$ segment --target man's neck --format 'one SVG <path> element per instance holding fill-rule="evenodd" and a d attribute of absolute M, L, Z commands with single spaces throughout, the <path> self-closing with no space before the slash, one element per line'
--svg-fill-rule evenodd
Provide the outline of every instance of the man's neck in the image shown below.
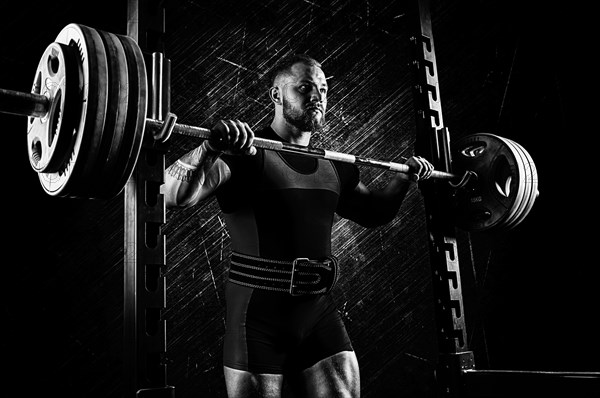
<path fill-rule="evenodd" d="M 275 133 L 281 137 L 285 141 L 294 144 L 304 146 L 308 146 L 310 141 L 311 135 L 311 131 L 301 131 L 296 128 L 285 121 L 279 121 L 275 118 L 271 124 L 271 127 Z"/>

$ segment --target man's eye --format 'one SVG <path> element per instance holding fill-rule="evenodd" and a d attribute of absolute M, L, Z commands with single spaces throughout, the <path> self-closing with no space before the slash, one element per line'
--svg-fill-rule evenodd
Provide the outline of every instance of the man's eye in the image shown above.
<path fill-rule="evenodd" d="M 302 93 L 306 93 L 306 92 L 310 91 L 310 87 L 306 85 L 303 85 L 299 87 L 299 91 Z"/>

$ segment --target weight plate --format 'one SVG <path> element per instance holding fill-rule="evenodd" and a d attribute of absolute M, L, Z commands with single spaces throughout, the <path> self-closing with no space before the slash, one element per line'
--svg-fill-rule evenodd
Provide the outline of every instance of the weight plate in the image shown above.
<path fill-rule="evenodd" d="M 39 173 L 40 182 L 47 193 L 54 196 L 82 197 L 86 196 L 83 188 L 92 171 L 98 156 L 105 121 L 107 94 L 107 64 L 104 46 L 98 33 L 94 30 L 85 26 L 71 23 L 61 30 L 55 41 L 70 46 L 77 51 L 79 56 L 80 76 L 80 94 L 79 98 L 80 108 L 79 123 L 74 138 L 72 150 L 69 158 L 56 173 Z"/>
<path fill-rule="evenodd" d="M 514 141 L 507 139 L 505 139 L 517 148 L 523 156 L 524 162 L 527 166 L 526 184 L 529 186 L 529 190 L 524 200 L 523 206 L 518 216 L 508 227 L 512 229 L 521 223 L 529 213 L 538 195 L 538 183 L 537 170 L 534 162 L 529 153 L 519 144 Z"/>
<path fill-rule="evenodd" d="M 504 138 L 502 139 L 514 150 L 520 166 L 519 170 L 523 172 L 519 176 L 519 183 L 523 188 L 523 194 L 517 204 L 515 203 L 514 209 L 510 216 L 502 226 L 506 230 L 510 229 L 514 226 L 515 222 L 519 220 L 528 200 L 531 190 L 531 185 L 528 181 L 528 177 L 531 172 L 531 170 L 527 160 L 520 149 L 511 141 Z"/>
<path fill-rule="evenodd" d="M 28 117 L 27 123 L 27 140 L 30 163 L 33 169 L 38 173 L 43 172 L 49 173 L 58 171 L 70 155 L 72 137 L 74 133 L 73 129 L 78 113 L 78 103 L 77 99 L 79 83 L 77 57 L 70 47 L 59 43 L 51 43 L 46 49 L 40 60 L 35 76 L 32 92 L 48 97 L 50 101 L 50 108 L 44 117 Z"/>
<path fill-rule="evenodd" d="M 456 192 L 454 206 L 455 213 L 454 217 L 456 226 L 467 231 L 483 231 L 502 225 L 514 210 L 515 203 L 523 200 L 523 188 L 519 183 L 519 162 L 516 158 L 513 150 L 500 137 L 490 134 L 482 133 L 464 137 L 456 142 L 453 148 L 453 170 L 469 170 L 477 173 L 477 178 L 473 178 L 467 185 Z"/>
<path fill-rule="evenodd" d="M 142 51 L 134 40 L 128 36 L 120 35 L 116 35 L 123 45 L 127 61 L 129 76 L 129 87 L 128 104 L 126 122 L 122 145 L 119 154 L 119 165 L 120 175 L 114 180 L 111 190 L 114 196 L 120 193 L 129 179 L 137 162 L 144 136 L 148 97 L 148 90 L 147 73 Z"/>
<path fill-rule="evenodd" d="M 129 81 L 127 62 L 125 51 L 121 42 L 114 34 L 98 30 L 106 51 L 108 70 L 108 92 L 107 111 L 102 142 L 92 178 L 93 184 L 89 185 L 86 191 L 89 198 L 108 199 L 115 195 L 111 188 L 116 178 L 120 176 L 121 171 L 118 159 L 123 141 L 128 107 Z"/>
<path fill-rule="evenodd" d="M 514 225 L 515 221 L 519 220 L 524 209 L 527 201 L 531 193 L 531 186 L 529 178 L 531 171 L 528 161 L 518 146 L 512 141 L 502 137 L 498 137 L 510 147 L 514 154 L 517 162 L 517 168 L 519 172 L 517 177 L 518 181 L 518 188 L 519 194 L 514 203 L 509 214 L 504 222 L 501 226 L 504 229 L 511 229 Z"/>
<path fill-rule="evenodd" d="M 533 186 L 531 195 L 530 200 L 527 207 L 525 211 L 525 215 L 527 215 L 531 209 L 535 201 L 539 195 L 539 184 L 537 168 L 533 159 L 527 150 L 521 146 L 523 151 L 528 158 L 532 171 L 531 178 Z"/>

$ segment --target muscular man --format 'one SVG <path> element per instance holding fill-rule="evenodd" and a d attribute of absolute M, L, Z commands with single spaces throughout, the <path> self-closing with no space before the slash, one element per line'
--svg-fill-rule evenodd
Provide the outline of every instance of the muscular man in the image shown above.
<path fill-rule="evenodd" d="M 335 213 L 366 227 L 373 227 L 389 222 L 395 217 L 410 186 L 416 180 L 429 178 L 433 169 L 429 162 L 419 157 L 411 157 L 407 162 L 414 174 L 395 174 L 382 190 L 371 190 L 360 181 L 358 167 L 350 164 L 261 149 L 253 146 L 254 133 L 247 123 L 236 120 L 221 120 L 212 129 L 220 139 L 207 141 L 183 156 L 168 168 L 163 189 L 168 206 L 190 207 L 215 195 L 230 233 L 232 253 L 226 291 L 227 316 L 223 358 L 226 387 L 229 398 L 250 397 L 281 397 L 284 378 L 304 397 L 360 397 L 360 380 L 357 359 L 343 323 L 329 294 L 337 278 L 337 259 L 332 255 L 331 231 Z M 275 109 L 272 123 L 256 133 L 260 137 L 308 146 L 313 133 L 320 130 L 325 120 L 328 85 L 320 64 L 309 56 L 299 55 L 285 59 L 272 70 L 269 93 Z"/>

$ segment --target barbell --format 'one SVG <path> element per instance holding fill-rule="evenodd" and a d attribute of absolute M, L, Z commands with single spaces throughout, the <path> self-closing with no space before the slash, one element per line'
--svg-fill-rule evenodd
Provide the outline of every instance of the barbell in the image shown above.
<path fill-rule="evenodd" d="M 38 174 L 41 185 L 46 193 L 53 196 L 98 199 L 111 199 L 122 191 L 136 164 L 145 134 L 150 131 L 155 140 L 166 143 L 172 132 L 204 140 L 213 137 L 210 129 L 176 123 L 177 117 L 169 112 L 164 121 L 146 117 L 148 102 L 148 77 L 142 51 L 132 38 L 72 23 L 63 28 L 54 41 L 46 49 L 39 62 L 31 91 L 23 92 L 0 89 L 0 112 L 27 116 L 27 144 L 31 168 Z M 456 225 L 468 231 L 514 228 L 526 217 L 538 195 L 537 172 L 532 158 L 522 146 L 511 140 L 491 134 L 482 133 L 465 137 L 453 146 L 453 168 L 465 171 L 463 175 L 434 170 L 431 178 L 448 180 L 455 189 L 452 200 Z M 380 168 L 401 173 L 410 173 L 410 167 L 406 164 L 380 160 L 318 148 L 307 147 L 257 137 L 253 143 L 258 148 Z"/>

